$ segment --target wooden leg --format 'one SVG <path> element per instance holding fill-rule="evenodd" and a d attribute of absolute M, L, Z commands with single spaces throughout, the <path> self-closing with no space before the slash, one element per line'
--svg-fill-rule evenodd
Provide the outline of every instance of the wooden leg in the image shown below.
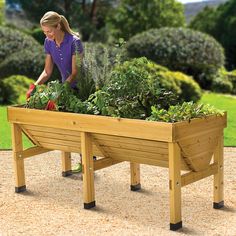
<path fill-rule="evenodd" d="M 83 182 L 83 189 L 84 207 L 85 209 L 89 209 L 95 206 L 95 199 L 94 180 L 94 167 L 93 162 L 92 143 L 92 138 L 90 134 L 88 133 L 82 132 L 81 135 L 81 140 L 82 158 L 82 162 Z"/>
<path fill-rule="evenodd" d="M 182 228 L 181 209 L 181 160 L 181 156 L 180 149 L 177 143 L 169 143 L 169 180 L 170 200 L 170 230 L 174 230 L 174 231 L 179 229 Z"/>
<path fill-rule="evenodd" d="M 25 180 L 24 163 L 24 158 L 19 154 L 18 153 L 23 151 L 22 137 L 22 133 L 20 127 L 16 124 L 12 124 L 12 145 L 13 155 L 14 161 L 13 159 L 14 164 L 15 182 L 15 192 L 18 193 L 22 192 L 26 190 Z"/>
<path fill-rule="evenodd" d="M 130 167 L 131 179 L 131 191 L 137 191 L 141 189 L 140 178 L 140 164 L 136 163 L 130 163 Z"/>
<path fill-rule="evenodd" d="M 223 134 L 220 138 L 219 142 L 216 149 L 214 153 L 214 163 L 217 163 L 217 172 L 214 176 L 214 196 L 213 207 L 216 209 L 222 208 L 224 205 L 224 175 L 223 177 L 224 172 L 223 153 Z"/>
<path fill-rule="evenodd" d="M 71 167 L 71 154 L 70 152 L 66 152 L 62 151 L 61 153 L 62 167 L 62 176 L 65 177 L 66 177 L 72 174 Z"/>

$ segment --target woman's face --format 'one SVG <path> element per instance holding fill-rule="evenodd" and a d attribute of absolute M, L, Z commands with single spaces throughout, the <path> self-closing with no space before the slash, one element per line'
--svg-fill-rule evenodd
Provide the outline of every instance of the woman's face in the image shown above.
<path fill-rule="evenodd" d="M 58 31 L 59 30 L 55 27 L 43 26 L 41 26 L 43 32 L 49 40 L 55 40 L 55 36 L 57 35 Z"/>

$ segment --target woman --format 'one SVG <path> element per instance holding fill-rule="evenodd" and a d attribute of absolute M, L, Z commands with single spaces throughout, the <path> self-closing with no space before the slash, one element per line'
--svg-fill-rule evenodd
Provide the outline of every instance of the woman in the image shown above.
<path fill-rule="evenodd" d="M 79 54 L 81 61 L 83 54 L 83 47 L 80 39 L 78 34 L 71 30 L 67 20 L 64 16 L 52 11 L 49 11 L 41 18 L 40 23 L 42 30 L 46 36 L 44 44 L 44 49 L 46 56 L 45 62 L 45 66 L 43 71 L 35 83 L 31 85 L 27 93 L 27 98 L 29 98 L 35 88 L 35 85 L 42 84 L 48 80 L 52 73 L 54 64 L 57 66 L 61 74 L 62 82 L 69 82 L 72 88 L 76 89 L 76 82 L 75 78 L 78 72 L 76 59 Z"/>
<path fill-rule="evenodd" d="M 43 71 L 35 83 L 31 85 L 27 93 L 27 99 L 31 96 L 35 89 L 36 85 L 45 83 L 48 80 L 52 73 L 54 64 L 57 66 L 61 74 L 62 82 L 69 82 L 72 88 L 76 89 L 76 82 L 75 78 L 78 72 L 76 60 L 78 55 L 80 56 L 79 60 L 82 60 L 83 52 L 83 47 L 78 34 L 72 31 L 69 25 L 67 20 L 64 16 L 52 11 L 49 11 L 41 18 L 40 23 L 42 30 L 46 36 L 44 44 L 44 49 L 46 56 L 45 62 L 45 66 Z M 78 163 L 73 170 L 75 172 L 80 172 L 82 169 L 81 163 Z M 55 104 L 50 100 L 46 109 L 50 110 L 54 108 Z"/>

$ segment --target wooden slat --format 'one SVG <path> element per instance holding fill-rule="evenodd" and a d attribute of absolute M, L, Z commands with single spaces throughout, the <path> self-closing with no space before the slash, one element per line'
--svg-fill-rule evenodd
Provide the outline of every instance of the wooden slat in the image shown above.
<path fill-rule="evenodd" d="M 223 129 L 216 129 L 215 131 L 211 132 L 208 133 L 203 135 L 199 135 L 198 133 L 194 134 L 196 135 L 192 137 L 188 137 L 187 139 L 182 139 L 182 140 L 178 142 L 181 147 L 183 148 L 198 144 L 200 145 L 200 143 L 204 143 L 212 139 L 217 139 L 220 134 L 221 134 L 222 130 Z"/>
<path fill-rule="evenodd" d="M 94 170 L 98 170 L 103 168 L 108 167 L 121 162 L 122 161 L 114 160 L 111 158 L 104 158 L 94 161 Z"/>
<path fill-rule="evenodd" d="M 105 134 L 128 137 L 146 139 L 161 141 L 172 141 L 172 124 L 161 122 L 144 121 L 142 120 L 117 118 L 111 117 L 107 117 L 92 115 L 77 114 L 71 113 L 47 111 L 41 110 L 20 108 L 18 107 L 8 107 L 8 120 L 13 123 L 17 123 L 31 125 L 37 125 L 45 127 L 58 128 L 70 130 L 74 130 L 84 132 Z"/>
<path fill-rule="evenodd" d="M 103 147 L 116 148 L 130 150 L 138 151 L 155 154 L 162 154 L 167 155 L 168 153 L 168 148 L 161 148 L 154 146 L 147 146 L 139 144 L 139 142 L 137 143 L 133 142 L 133 144 L 129 143 L 119 142 L 113 141 L 115 140 L 105 141 L 106 140 L 100 141 L 99 139 L 100 145 L 101 146 Z M 155 145 L 155 142 L 152 143 Z M 136 141 L 135 139 L 134 141 Z M 145 144 L 145 141 L 144 142 Z"/>
<path fill-rule="evenodd" d="M 127 156 L 127 157 L 131 156 L 135 156 L 143 158 L 153 159 L 157 160 L 168 161 L 168 156 L 167 154 L 151 153 L 135 150 L 125 149 L 121 148 L 111 147 L 103 146 L 104 150 L 106 150 L 106 152 L 110 154 L 110 153 L 117 154 L 119 153 L 123 155 L 123 156 Z M 112 156 L 113 158 L 113 155 Z"/>
<path fill-rule="evenodd" d="M 49 133 L 62 134 L 74 136 L 80 137 L 80 134 L 82 134 L 78 131 L 63 129 L 59 127 L 58 128 L 44 127 L 46 126 L 32 125 L 22 124 L 22 127 L 27 130 L 39 131 L 43 131 Z"/>
<path fill-rule="evenodd" d="M 212 164 L 206 169 L 201 171 L 195 172 L 190 172 L 185 174 L 181 176 L 181 186 L 183 187 L 187 185 L 202 179 L 212 175 L 216 173 L 217 173 L 217 164 Z"/>
<path fill-rule="evenodd" d="M 52 144 L 41 142 L 40 145 L 44 148 L 52 150 L 58 150 L 62 151 L 69 152 L 81 153 L 81 148 L 79 145 L 78 147 L 74 146 L 66 146 L 62 144 L 63 145 L 57 144 Z"/>
<path fill-rule="evenodd" d="M 226 119 L 226 114 L 223 116 L 211 116 L 206 118 L 198 119 L 192 119 L 190 123 L 188 122 L 180 122 L 173 124 L 173 133 L 174 131 L 173 138 L 174 140 L 179 142 L 180 140 L 189 138 L 190 137 L 194 137 L 198 133 L 201 135 L 207 134 L 207 133 L 216 131 L 218 129 L 222 129 L 227 126 L 226 125 L 227 120 Z"/>
<path fill-rule="evenodd" d="M 63 134 L 63 132 L 59 134 L 57 133 L 52 133 L 48 132 L 41 130 L 43 131 L 37 131 L 29 130 L 29 133 L 33 136 L 35 136 L 36 140 L 38 139 L 36 137 L 45 137 L 54 139 L 59 140 L 64 140 L 73 141 L 79 143 L 80 143 L 80 135 L 76 136 L 67 134 Z"/>
<path fill-rule="evenodd" d="M 192 158 L 188 157 L 187 158 L 189 162 L 190 162 L 191 166 L 194 171 L 199 171 L 207 168 L 212 158 L 213 152 L 209 152 L 205 151 L 206 152 L 202 152 L 199 154 L 197 154 L 191 157 Z"/>
<path fill-rule="evenodd" d="M 127 161 L 135 163 L 146 164 L 158 166 L 164 167 L 168 167 L 168 162 L 166 159 L 166 161 L 154 159 L 145 158 L 138 156 L 128 155 L 128 156 L 121 152 L 120 153 L 116 152 L 109 152 L 109 156 L 110 154 L 114 160 Z"/>
<path fill-rule="evenodd" d="M 93 137 L 101 143 L 103 143 L 107 141 L 109 142 L 110 141 L 118 143 L 124 143 L 129 144 L 140 145 L 144 146 L 151 147 L 155 146 L 157 148 L 161 148 L 168 149 L 168 144 L 165 142 L 161 142 L 149 140 L 145 140 L 140 138 L 132 138 L 117 136 L 108 135 L 100 134 L 95 134 L 94 132 Z"/>
<path fill-rule="evenodd" d="M 28 158 L 32 156 L 41 154 L 47 152 L 51 151 L 48 149 L 46 149 L 41 147 L 35 146 L 37 147 L 31 147 L 22 151 L 17 152 L 17 155 L 21 158 Z"/>

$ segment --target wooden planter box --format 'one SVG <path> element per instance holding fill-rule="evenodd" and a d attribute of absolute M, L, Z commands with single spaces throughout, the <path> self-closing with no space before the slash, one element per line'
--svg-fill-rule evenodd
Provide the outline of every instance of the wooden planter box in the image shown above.
<path fill-rule="evenodd" d="M 119 118 L 49 111 L 31 109 L 27 109 L 20 107 L 8 107 L 8 119 L 12 126 L 12 135 L 15 175 L 16 184 L 15 191 L 21 192 L 26 190 L 24 168 L 24 159 L 38 154 L 53 150 L 62 150 L 62 172 L 63 176 L 71 175 L 71 165 L 70 152 L 82 153 L 83 179 L 83 188 L 84 208 L 88 209 L 95 206 L 94 181 L 94 171 L 124 161 L 130 161 L 131 179 L 131 190 L 135 191 L 141 189 L 140 180 L 140 173 L 139 164 L 147 164 L 169 168 L 170 215 L 170 230 L 176 230 L 182 227 L 181 212 L 181 187 L 185 186 L 199 180 L 214 174 L 214 202 L 213 206 L 217 209 L 223 206 L 223 130 L 226 126 L 226 114 L 223 116 L 210 116 L 206 118 L 198 119 L 194 119 L 189 122 L 168 123 Z M 22 146 L 22 132 L 36 145 L 34 147 L 24 150 Z M 93 156 L 103 157 L 93 162 Z"/>

